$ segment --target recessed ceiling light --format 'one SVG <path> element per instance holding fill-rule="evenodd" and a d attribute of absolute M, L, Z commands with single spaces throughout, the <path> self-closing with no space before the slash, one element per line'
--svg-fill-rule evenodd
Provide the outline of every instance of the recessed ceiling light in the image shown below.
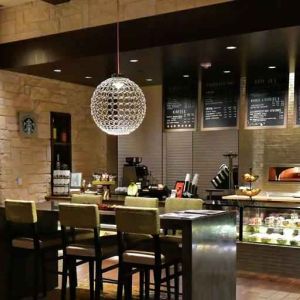
<path fill-rule="evenodd" d="M 229 70 L 224 70 L 223 73 L 228 74 L 232 72 Z"/>
<path fill-rule="evenodd" d="M 233 50 L 237 48 L 236 46 L 227 46 L 226 49 L 229 50 Z"/>
<path fill-rule="evenodd" d="M 269 69 L 276 69 L 276 66 L 270 65 L 272 66 L 268 66 Z"/>
<path fill-rule="evenodd" d="M 132 63 L 135 63 L 139 61 L 138 59 L 130 59 L 131 64 Z"/>
<path fill-rule="evenodd" d="M 189 78 L 191 76 L 188 74 L 184 74 L 183 77 L 185 78 Z"/>
<path fill-rule="evenodd" d="M 63 70 L 59 69 L 54 69 L 53 71 L 57 73 L 59 73 Z"/>
<path fill-rule="evenodd" d="M 147 83 L 148 82 L 152 82 L 154 80 L 151 78 L 146 78 Z"/>
<path fill-rule="evenodd" d="M 211 67 L 212 66 L 211 62 L 204 62 L 200 64 L 201 67 L 205 69 L 207 69 Z"/>
<path fill-rule="evenodd" d="M 92 79 L 92 77 L 90 76 L 85 76 L 85 79 Z"/>

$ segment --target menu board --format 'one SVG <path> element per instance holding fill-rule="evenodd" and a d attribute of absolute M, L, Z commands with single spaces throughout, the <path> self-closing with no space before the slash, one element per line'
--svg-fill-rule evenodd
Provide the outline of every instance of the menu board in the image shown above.
<path fill-rule="evenodd" d="M 172 83 L 168 83 L 168 82 L 164 84 L 164 130 L 195 130 L 197 125 L 197 82 L 190 81 L 188 82 Z"/>
<path fill-rule="evenodd" d="M 262 76 L 250 79 L 248 83 L 248 94 L 247 127 L 258 127 L 281 126 L 285 125 L 285 117 L 286 101 L 288 90 L 288 76 L 277 76 Z"/>
<path fill-rule="evenodd" d="M 239 87 L 238 82 L 233 79 L 219 79 L 221 80 L 208 81 L 203 83 L 203 97 L 202 124 L 202 128 L 205 129 L 233 127 L 237 127 L 237 107 L 239 92 Z"/>
<path fill-rule="evenodd" d="M 300 125 L 300 78 L 299 73 L 296 73 L 295 84 L 295 89 L 296 105 L 296 124 L 299 125 Z"/>

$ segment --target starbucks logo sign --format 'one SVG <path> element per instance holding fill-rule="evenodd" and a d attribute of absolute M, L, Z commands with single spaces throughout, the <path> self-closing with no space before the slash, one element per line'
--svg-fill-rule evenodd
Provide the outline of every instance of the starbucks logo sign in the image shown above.
<path fill-rule="evenodd" d="M 19 123 L 21 136 L 22 135 L 26 137 L 31 137 L 36 136 L 37 132 L 37 128 L 36 115 L 33 113 L 20 112 L 19 115 Z"/>

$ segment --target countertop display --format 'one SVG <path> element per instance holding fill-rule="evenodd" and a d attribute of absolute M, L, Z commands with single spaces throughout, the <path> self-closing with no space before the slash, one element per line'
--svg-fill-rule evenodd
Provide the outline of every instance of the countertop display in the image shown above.
<path fill-rule="evenodd" d="M 282 196 L 258 195 L 252 197 L 253 201 L 266 202 L 280 202 L 287 203 L 285 202 L 296 203 L 300 203 L 300 195 L 288 196 Z M 245 201 L 249 201 L 249 197 L 248 196 L 240 195 L 229 195 L 221 197 L 224 200 L 232 200 Z"/>

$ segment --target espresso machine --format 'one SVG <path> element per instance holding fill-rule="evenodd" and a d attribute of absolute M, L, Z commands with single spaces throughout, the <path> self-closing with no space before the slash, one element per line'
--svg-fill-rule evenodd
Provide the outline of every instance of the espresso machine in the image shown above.
<path fill-rule="evenodd" d="M 141 184 L 141 188 L 147 187 L 149 183 L 148 180 L 148 174 L 149 176 L 148 167 L 146 166 L 141 164 L 143 158 L 139 157 L 126 157 L 126 164 L 123 165 L 123 177 L 122 186 L 127 186 L 132 182 L 136 182 L 134 183 L 140 182 Z"/>

